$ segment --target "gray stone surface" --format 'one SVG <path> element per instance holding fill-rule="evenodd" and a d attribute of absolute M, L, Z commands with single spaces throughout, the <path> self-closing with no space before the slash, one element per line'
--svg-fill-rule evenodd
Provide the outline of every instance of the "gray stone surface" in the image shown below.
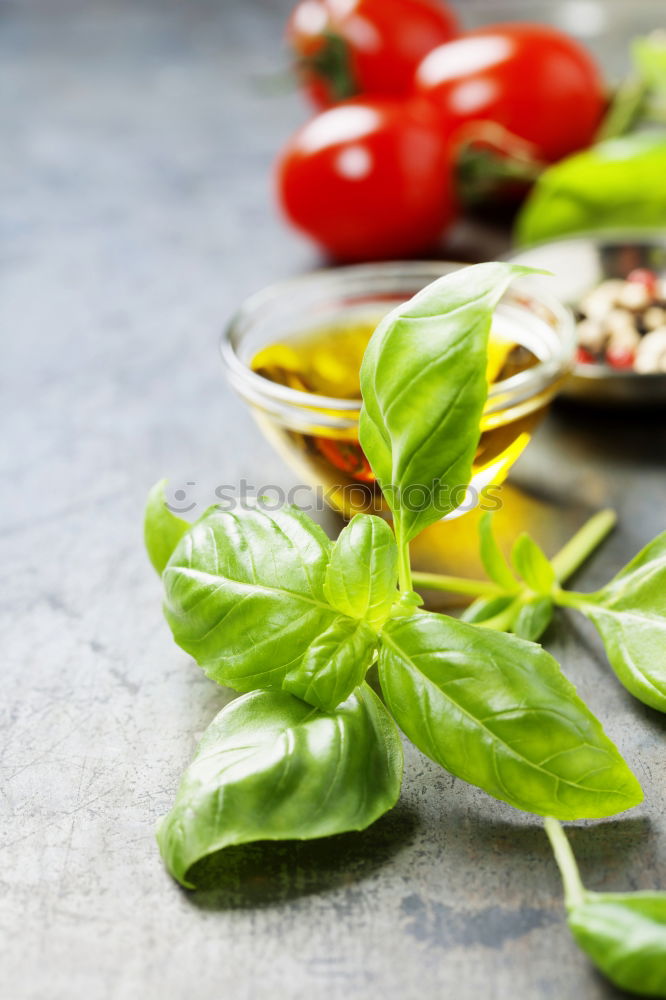
<path fill-rule="evenodd" d="M 154 822 L 168 807 L 199 734 L 226 699 L 172 643 L 159 611 L 160 589 L 142 553 L 140 519 L 145 489 L 161 475 L 203 492 L 215 483 L 257 478 L 286 486 L 294 481 L 223 382 L 216 356 L 217 329 L 247 292 L 316 263 L 313 252 L 281 224 L 272 206 L 268 177 L 272 154 L 305 112 L 294 94 L 267 95 L 269 76 L 281 66 L 278 42 L 287 1 L 0 3 L 0 255 L 3 409 L 1 796 L 1 993 L 10 1000 L 212 1000 L 380 998 L 387 1000 L 578 998 L 597 1000 L 618 995 L 598 978 L 570 941 L 563 920 L 559 881 L 539 824 L 451 778 L 412 750 L 400 806 L 366 833 L 313 844 L 240 850 L 202 891 L 186 894 L 163 871 L 153 839 Z M 614 418 L 561 409 L 546 422 L 517 470 L 521 484 L 585 505 L 613 504 L 622 527 L 580 576 L 581 585 L 595 587 L 664 525 L 663 418 Z M 576 828 L 572 837 L 590 887 L 665 888 L 664 719 L 634 702 L 615 682 L 589 629 L 561 622 L 548 635 L 549 644 L 627 756 L 645 787 L 646 803 L 624 819 Z M 591 42 L 619 72 L 627 36 L 658 21 L 659 2 L 542 5 L 543 18 L 565 18 L 592 36 L 606 16 L 614 31 Z M 535 11 L 535 4 L 465 4 L 467 22 Z M 471 248 L 480 256 L 491 252 L 489 243 Z"/>

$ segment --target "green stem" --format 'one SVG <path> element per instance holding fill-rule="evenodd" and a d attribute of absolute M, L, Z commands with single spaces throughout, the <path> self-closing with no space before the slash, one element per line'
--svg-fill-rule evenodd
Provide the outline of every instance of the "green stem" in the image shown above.
<path fill-rule="evenodd" d="M 414 572 L 413 577 L 413 583 L 417 587 L 469 595 L 474 596 L 498 596 L 505 593 L 504 589 L 495 583 L 467 578 L 424 572 Z"/>
<path fill-rule="evenodd" d="M 545 831 L 548 837 L 561 874 L 564 887 L 565 903 L 568 908 L 582 904 L 585 900 L 585 890 L 581 880 L 577 864 L 569 842 L 560 823 L 552 817 L 545 817 L 544 822 Z"/>
<path fill-rule="evenodd" d="M 398 566 L 399 588 L 403 594 L 412 592 L 413 588 L 409 549 L 409 542 L 402 542 L 401 532 L 397 532 L 398 554 Z"/>
<path fill-rule="evenodd" d="M 607 509 L 599 512 L 589 519 L 583 526 L 551 560 L 558 582 L 562 582 L 572 575 L 596 548 L 616 524 L 617 519 L 614 511 Z"/>
<path fill-rule="evenodd" d="M 500 631 L 509 631 L 516 617 L 517 609 L 523 602 L 522 597 L 518 596 L 504 611 L 499 613 L 493 617 L 474 623 L 479 627 Z"/>

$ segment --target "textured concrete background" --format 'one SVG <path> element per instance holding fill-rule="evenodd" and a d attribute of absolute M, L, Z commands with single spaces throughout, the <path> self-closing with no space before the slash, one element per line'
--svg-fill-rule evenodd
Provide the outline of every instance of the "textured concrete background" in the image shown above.
<path fill-rule="evenodd" d="M 202 891 L 186 895 L 163 871 L 153 838 L 154 822 L 168 807 L 198 736 L 226 699 L 172 643 L 159 611 L 160 590 L 141 550 L 140 523 L 144 492 L 157 477 L 201 484 L 257 478 L 288 486 L 294 481 L 224 383 L 216 357 L 216 332 L 243 296 L 270 281 L 314 266 L 314 252 L 281 224 L 272 207 L 267 179 L 272 153 L 305 112 L 296 95 L 267 96 L 267 78 L 281 66 L 278 41 L 288 0 L 156 2 L 14 3 L 0 2 L 0 179 L 3 424 L 1 793 L 1 993 L 10 1000 L 78 1000 L 379 998 L 397 1000 L 614 997 L 571 943 L 564 924 L 558 877 L 539 824 L 449 777 L 411 749 L 407 755 L 407 777 L 400 805 L 369 832 L 306 845 L 247 848 L 229 856 Z M 545 423 L 516 473 L 522 485 L 586 506 L 612 503 L 619 510 L 622 528 L 580 575 L 581 586 L 595 587 L 664 525 L 666 431 L 661 417 L 614 419 L 561 409 Z M 665 888 L 664 719 L 633 701 L 615 682 L 590 630 L 561 622 L 548 635 L 549 645 L 633 765 L 646 790 L 646 804 L 625 818 L 572 831 L 587 883 L 594 888 Z M 626 37 L 658 22 L 661 3 L 464 4 L 466 22 L 519 14 L 557 19 L 584 34 L 614 72 L 621 71 Z"/>

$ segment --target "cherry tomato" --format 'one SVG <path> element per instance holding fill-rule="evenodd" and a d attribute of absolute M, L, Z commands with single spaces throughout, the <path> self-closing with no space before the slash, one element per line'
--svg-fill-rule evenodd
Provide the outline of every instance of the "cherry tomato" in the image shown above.
<path fill-rule="evenodd" d="M 387 259 L 410 255 L 433 248 L 442 230 L 455 217 L 453 174 L 446 143 L 438 127 L 437 114 L 426 101 L 375 101 L 354 99 L 319 114 L 296 133 L 281 154 L 277 164 L 277 188 L 284 210 L 293 223 L 338 259 L 355 260 Z"/>
<path fill-rule="evenodd" d="M 533 158 L 549 162 L 554 161 L 591 143 L 606 106 L 604 84 L 592 56 L 578 43 L 564 34 L 546 25 L 523 23 L 505 23 L 472 31 L 434 50 L 426 56 L 416 72 L 415 91 L 432 99 L 441 112 L 443 127 L 448 134 L 465 123 L 478 122 L 479 137 L 483 138 L 483 122 L 491 122 L 501 126 L 514 136 L 531 144 Z"/>
<path fill-rule="evenodd" d="M 593 363 L 597 363 L 597 358 L 593 353 L 582 347 L 578 346 L 576 354 L 577 361 L 580 363 L 584 363 L 588 364 Z"/>
<path fill-rule="evenodd" d="M 609 348 L 606 352 L 606 360 L 613 368 L 622 369 L 632 368 L 635 360 L 635 351 L 625 348 L 615 349 Z"/>
<path fill-rule="evenodd" d="M 358 94 L 395 97 L 409 95 L 416 66 L 429 51 L 458 34 L 455 15 L 446 5 L 435 0 L 301 0 L 294 9 L 287 26 L 287 38 L 303 81 L 316 107 L 326 107 Z"/>
<path fill-rule="evenodd" d="M 643 268 L 636 268 L 627 275 L 627 281 L 638 284 L 642 284 L 651 296 L 657 295 L 657 276 L 655 272 L 651 270 Z"/>

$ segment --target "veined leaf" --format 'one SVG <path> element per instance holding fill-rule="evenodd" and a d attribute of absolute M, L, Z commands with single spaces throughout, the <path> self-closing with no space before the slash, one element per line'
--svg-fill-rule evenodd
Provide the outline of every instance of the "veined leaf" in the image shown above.
<path fill-rule="evenodd" d="M 469 485 L 471 468 L 480 435 L 480 419 L 487 396 L 486 361 L 488 336 L 493 310 L 513 277 L 532 270 L 504 263 L 486 263 L 467 267 L 436 280 L 383 319 L 370 340 L 361 367 L 360 379 L 363 401 L 359 428 L 361 444 L 395 517 L 397 530 L 403 543 L 415 537 L 422 529 L 450 512 L 460 503 L 459 488 Z"/>
<path fill-rule="evenodd" d="M 515 567 L 530 588 L 539 594 L 546 596 L 550 594 L 556 582 L 555 570 L 552 565 L 536 542 L 528 534 L 524 533 L 517 538 L 512 551 L 512 560 Z"/>
<path fill-rule="evenodd" d="M 610 608 L 621 610 L 628 610 L 639 607 L 643 610 L 666 616 L 666 531 L 660 534 L 647 545 L 601 590 L 589 596 L 595 602 Z"/>
<path fill-rule="evenodd" d="M 377 643 L 377 634 L 366 621 L 338 616 L 328 628 L 312 641 L 300 663 L 285 676 L 281 687 L 321 710 L 331 710 L 347 698 L 352 691 L 362 682 L 375 654 Z"/>
<path fill-rule="evenodd" d="M 212 511 L 189 530 L 174 552 L 164 572 L 165 614 L 177 643 L 193 656 L 211 678 L 238 691 L 281 688 L 287 675 L 299 691 L 311 690 L 320 708 L 326 691 L 342 701 L 359 682 L 359 671 L 350 664 L 350 628 L 343 617 L 327 603 L 323 584 L 332 544 L 315 522 L 294 507 L 272 512 L 248 510 L 237 513 Z M 327 671 L 319 686 L 312 673 L 318 664 Z M 323 662 L 322 635 L 332 664 Z M 306 681 L 298 679 L 304 663 Z M 334 680 L 335 667 L 342 673 Z M 342 648 L 336 653 L 336 638 Z"/>
<path fill-rule="evenodd" d="M 149 492 L 146 503 L 144 517 L 144 542 L 150 561 L 157 572 L 161 574 L 180 539 L 190 528 L 191 524 L 173 514 L 166 505 L 165 490 L 167 480 L 163 479 L 155 484 Z"/>
<path fill-rule="evenodd" d="M 162 855 L 171 874 L 184 885 L 192 887 L 186 876 L 195 861 L 228 846 L 259 840 L 310 839 L 365 828 L 395 804 L 399 795 L 402 773 L 402 751 L 399 733 L 384 706 L 367 685 L 362 686 L 334 712 L 325 714 L 284 692 L 256 692 L 235 700 L 218 714 L 206 731 L 194 759 L 182 778 L 173 808 L 159 825 L 157 837 Z"/>
<path fill-rule="evenodd" d="M 361 514 L 354 517 L 341 533 L 333 546 L 324 584 L 324 591 L 330 604 L 342 613 L 351 617 L 364 619 L 375 629 L 380 628 L 389 616 L 393 603 L 398 599 L 397 586 L 397 547 L 392 530 L 383 519 L 375 516 Z"/>
<path fill-rule="evenodd" d="M 388 708 L 407 736 L 426 754 L 450 772 L 521 809 L 566 820 L 609 816 L 634 806 L 643 799 L 640 786 L 599 723 L 577 695 L 573 686 L 562 674 L 555 660 L 541 647 L 504 633 L 489 631 L 439 615 L 424 613 L 412 617 L 390 620 L 383 630 L 379 661 L 380 680 Z"/>
<path fill-rule="evenodd" d="M 621 988 L 635 994 L 652 997 L 666 997 L 666 893 L 648 892 L 626 893 L 602 893 L 585 892 L 583 902 L 568 908 L 568 923 L 574 938 L 595 964 L 611 981 Z"/>
<path fill-rule="evenodd" d="M 553 601 L 547 597 L 539 597 L 522 605 L 511 627 L 513 633 L 521 638 L 534 642 L 538 640 L 549 625 L 552 618 L 554 607 Z"/>

